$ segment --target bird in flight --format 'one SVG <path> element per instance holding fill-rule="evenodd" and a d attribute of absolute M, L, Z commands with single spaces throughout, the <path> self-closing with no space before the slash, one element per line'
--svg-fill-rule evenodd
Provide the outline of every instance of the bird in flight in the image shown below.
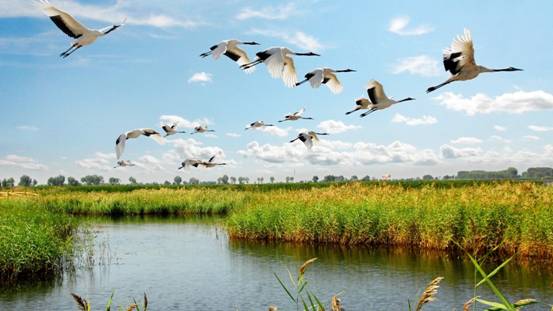
<path fill-rule="evenodd" d="M 178 133 L 186 133 L 186 131 L 178 131 L 177 128 L 177 124 L 174 124 L 170 125 L 163 125 L 162 128 L 166 134 L 163 136 L 166 137 L 172 135 L 174 135 Z"/>
<path fill-rule="evenodd" d="M 370 80 L 367 86 L 368 99 L 366 98 L 361 98 L 356 101 L 356 108 L 351 111 L 346 112 L 346 114 L 350 114 L 358 110 L 364 109 L 368 109 L 370 110 L 362 114 L 359 116 L 364 117 L 373 112 L 379 110 L 385 109 L 390 107 L 395 104 L 403 102 L 408 101 L 414 100 L 414 98 L 409 97 L 399 100 L 395 100 L 391 98 L 388 98 L 384 92 L 383 86 L 376 80 Z"/>
<path fill-rule="evenodd" d="M 245 51 L 238 47 L 238 45 L 259 45 L 259 43 L 252 41 L 246 42 L 233 39 L 231 40 L 225 40 L 217 44 L 210 47 L 210 51 L 200 54 L 203 59 L 211 54 L 216 61 L 222 54 L 226 56 L 236 63 L 241 66 L 250 62 L 248 55 Z M 253 72 L 256 68 L 252 67 L 244 71 L 248 73 Z"/>
<path fill-rule="evenodd" d="M 310 117 L 303 117 L 303 113 L 305 112 L 305 108 L 301 108 L 300 110 L 291 114 L 285 115 L 283 120 L 279 120 L 278 122 L 292 121 L 301 120 L 299 119 L 311 120 L 314 118 Z"/>
<path fill-rule="evenodd" d="M 177 168 L 180 169 L 182 169 L 190 166 L 197 167 L 203 162 L 200 160 L 191 159 L 187 159 L 181 163 L 181 167 Z"/>
<path fill-rule="evenodd" d="M 40 0 L 43 6 L 42 8 L 45 14 L 47 14 L 56 26 L 63 32 L 70 37 L 74 39 L 73 44 L 65 51 L 60 54 L 60 57 L 66 58 L 67 57 L 82 47 L 94 43 L 97 38 L 104 36 L 110 33 L 125 24 L 124 23 L 113 25 L 97 30 L 87 28 L 81 24 L 71 15 L 53 6 L 46 0 Z"/>
<path fill-rule="evenodd" d="M 119 160 L 118 162 L 117 160 L 117 165 L 113 167 L 115 168 L 122 167 L 128 167 L 135 166 L 137 165 L 128 160 Z"/>
<path fill-rule="evenodd" d="M 307 131 L 309 132 L 303 132 L 299 133 L 297 137 L 289 142 L 292 143 L 298 140 L 299 140 L 309 149 L 313 148 L 313 143 L 319 141 L 318 135 L 328 135 L 328 133 L 322 133 L 311 131 Z"/>
<path fill-rule="evenodd" d="M 191 135 L 194 134 L 199 133 L 212 132 L 216 132 L 213 130 L 207 128 L 209 127 L 205 126 L 199 125 L 195 127 L 194 128 L 194 132 L 191 133 Z"/>
<path fill-rule="evenodd" d="M 300 53 L 291 51 L 291 50 L 285 47 L 273 47 L 266 50 L 256 53 L 257 59 L 249 63 L 240 66 L 242 69 L 247 70 L 259 64 L 264 63 L 267 67 L 268 71 L 272 78 L 278 79 L 282 79 L 284 83 L 287 87 L 293 87 L 296 85 L 297 79 L 296 71 L 294 63 L 293 56 L 320 56 L 320 55 L 312 52 Z"/>
<path fill-rule="evenodd" d="M 255 129 L 264 127 L 268 127 L 275 126 L 272 124 L 265 124 L 264 121 L 256 121 L 252 123 L 251 122 L 249 126 L 244 129 L 246 130 L 251 129 Z"/>
<path fill-rule="evenodd" d="M 305 79 L 297 83 L 296 82 L 296 87 L 306 82 L 309 82 L 312 88 L 319 88 L 323 84 L 329 88 L 332 93 L 337 94 L 341 93 L 343 89 L 341 82 L 337 79 L 336 73 L 349 72 L 356 72 L 352 69 L 336 70 L 328 68 L 318 68 L 304 75 Z"/>
<path fill-rule="evenodd" d="M 428 88 L 426 93 L 429 93 L 443 86 L 455 81 L 462 81 L 471 80 L 477 77 L 480 73 L 495 72 L 499 72 L 522 71 L 522 69 L 511 67 L 500 69 L 490 69 L 476 64 L 474 56 L 474 49 L 471 34 L 469 30 L 465 29 L 463 35 L 454 39 L 450 47 L 444 50 L 443 55 L 443 63 L 445 71 L 449 71 L 451 75 L 445 82 Z"/>
<path fill-rule="evenodd" d="M 136 138 L 143 135 L 144 136 L 149 137 L 153 139 L 160 144 L 164 144 L 165 140 L 161 137 L 160 133 L 150 128 L 144 128 L 132 130 L 122 134 L 116 139 L 115 148 L 117 159 L 121 159 L 120 158 L 124 151 L 126 143 L 126 140 Z"/>
<path fill-rule="evenodd" d="M 214 155 L 207 161 L 203 161 L 199 164 L 207 168 L 211 168 L 217 166 L 222 166 L 227 164 L 225 163 L 219 163 L 213 162 L 215 155 Z"/>

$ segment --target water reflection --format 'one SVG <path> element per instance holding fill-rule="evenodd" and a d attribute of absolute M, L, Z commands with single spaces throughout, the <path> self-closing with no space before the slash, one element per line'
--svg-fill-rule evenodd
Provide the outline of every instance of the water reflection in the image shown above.
<path fill-rule="evenodd" d="M 288 269 L 294 272 L 305 259 L 315 257 L 320 258 L 309 270 L 307 276 L 315 292 L 322 298 L 329 298 L 333 294 L 343 291 L 342 297 L 346 310 L 406 310 L 408 299 L 415 300 L 428 282 L 436 276 L 445 276 L 437 301 L 424 310 L 442 310 L 461 309 L 464 301 L 471 297 L 474 271 L 470 263 L 435 252 L 415 252 L 404 249 L 387 250 L 383 249 L 353 248 L 325 245 L 229 241 L 222 227 L 221 219 L 198 217 L 184 219 L 180 217 L 170 218 L 133 217 L 114 220 L 107 218 L 85 219 L 94 236 L 94 262 L 92 266 L 83 265 L 72 274 L 67 274 L 60 280 L 0 289 L 0 310 L 37 310 L 46 305 L 53 310 L 75 310 L 69 292 L 76 292 L 90 299 L 95 307 L 102 307 L 114 289 L 116 305 L 122 305 L 142 296 L 143 291 L 147 291 L 153 310 L 266 310 L 269 304 L 277 304 L 282 311 L 290 308 L 287 298 L 273 276 L 273 272 L 286 278 Z M 518 298 L 531 297 L 553 304 L 552 274 L 544 269 L 531 270 L 517 265 L 510 265 L 494 279 L 510 296 Z M 479 295 L 490 297 L 488 291 L 480 290 Z M 547 309 L 542 305 L 532 310 Z"/>

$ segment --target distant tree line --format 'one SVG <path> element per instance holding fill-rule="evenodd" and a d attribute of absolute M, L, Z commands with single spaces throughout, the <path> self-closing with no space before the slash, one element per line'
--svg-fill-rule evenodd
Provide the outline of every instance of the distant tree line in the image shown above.
<path fill-rule="evenodd" d="M 445 175 L 441 177 L 434 177 L 428 174 L 421 177 L 404 179 L 407 180 L 434 180 L 436 179 L 449 180 L 457 179 L 462 180 L 535 180 L 549 182 L 553 182 L 553 168 L 547 167 L 537 167 L 529 168 L 520 175 L 516 168 L 510 167 L 504 170 L 494 171 L 478 170 L 460 171 L 455 175 Z M 241 176 L 237 177 L 229 176 L 225 174 L 214 181 L 201 181 L 193 176 L 186 181 L 180 176 L 175 176 L 173 181 L 166 180 L 163 185 L 177 185 L 218 184 L 250 184 L 250 178 Z M 88 175 L 77 179 L 73 177 L 66 177 L 62 175 L 52 177 L 48 178 L 46 184 L 50 186 L 59 186 L 100 185 L 105 184 L 104 177 L 97 175 Z M 326 175 L 321 178 L 318 176 L 313 176 L 309 182 L 331 182 L 364 181 L 377 180 L 367 175 L 361 178 L 355 175 L 348 178 L 341 175 Z M 17 186 L 24 187 L 30 187 L 37 186 L 38 182 L 34 179 L 27 175 L 22 175 L 17 184 L 13 177 L 0 179 L 0 187 L 5 189 Z M 261 184 L 267 182 L 274 183 L 276 180 L 274 176 L 270 176 L 267 181 L 264 177 L 257 177 L 254 183 Z M 109 177 L 107 183 L 111 185 L 117 185 L 121 184 L 121 179 L 114 177 Z M 285 176 L 283 182 L 290 183 L 296 182 L 293 176 Z M 128 183 L 132 185 L 136 185 L 140 183 L 132 176 L 128 178 Z M 156 185 L 160 184 L 155 182 L 148 184 Z M 306 181 L 296 181 L 301 183 Z"/>

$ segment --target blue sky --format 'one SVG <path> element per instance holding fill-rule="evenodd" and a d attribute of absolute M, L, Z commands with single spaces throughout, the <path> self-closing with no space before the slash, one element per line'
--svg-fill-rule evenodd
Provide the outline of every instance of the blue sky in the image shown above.
<path fill-rule="evenodd" d="M 93 174 L 145 181 L 171 180 L 176 175 L 212 180 L 224 174 L 237 176 L 309 179 L 314 175 L 341 175 L 409 177 L 428 173 L 439 176 L 463 169 L 500 169 L 511 165 L 523 170 L 530 166 L 553 166 L 553 66 L 550 60 L 553 3 L 549 1 L 470 1 L 451 3 L 428 1 L 390 1 L 375 3 L 364 1 L 152 1 L 140 0 L 100 1 L 50 0 L 53 5 L 71 13 L 89 28 L 100 28 L 127 19 L 127 25 L 64 59 L 57 57 L 71 42 L 32 1 L 0 0 L 0 136 L 0 178 L 28 174 L 42 181 L 57 174 L 77 177 Z M 197 57 L 212 45 L 229 38 L 260 42 L 262 46 L 245 46 L 252 59 L 255 52 L 272 46 L 285 46 L 298 51 L 316 50 L 322 57 L 295 57 L 298 78 L 315 67 L 352 68 L 358 72 L 339 75 L 345 91 L 335 96 L 325 86 L 315 90 L 306 85 L 290 89 L 270 77 L 264 65 L 248 76 L 229 60 Z M 441 53 L 465 27 L 472 31 L 477 63 L 490 67 L 523 67 L 523 72 L 484 74 L 473 81 L 454 83 L 428 95 L 425 89 L 448 78 L 441 64 Z M 114 169 L 114 139 L 121 133 L 139 127 L 159 128 L 162 119 L 179 120 L 184 130 L 195 123 L 207 123 L 215 135 L 173 135 L 164 146 L 145 138 L 129 141 L 123 158 L 136 162 L 138 167 Z M 397 98 L 410 96 L 417 99 L 359 119 L 358 114 L 344 115 L 364 93 L 369 79 L 379 79 L 388 95 Z M 281 124 L 275 129 L 244 131 L 244 125 L 259 119 L 272 123 L 303 106 L 313 119 Z M 178 163 L 187 158 L 208 159 L 212 153 L 230 164 L 223 168 L 177 171 Z M 288 144 L 301 128 L 332 132 L 309 152 L 302 144 Z"/>

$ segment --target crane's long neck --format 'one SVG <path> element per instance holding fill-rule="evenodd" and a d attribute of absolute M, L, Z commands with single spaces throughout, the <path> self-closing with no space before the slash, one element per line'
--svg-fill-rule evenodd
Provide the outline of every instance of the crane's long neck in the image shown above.
<path fill-rule="evenodd" d="M 505 72 L 518 71 L 522 71 L 522 69 L 515 68 L 513 67 L 501 68 L 497 69 L 489 68 L 482 66 L 478 66 L 479 71 L 480 73 L 495 72 Z"/>

